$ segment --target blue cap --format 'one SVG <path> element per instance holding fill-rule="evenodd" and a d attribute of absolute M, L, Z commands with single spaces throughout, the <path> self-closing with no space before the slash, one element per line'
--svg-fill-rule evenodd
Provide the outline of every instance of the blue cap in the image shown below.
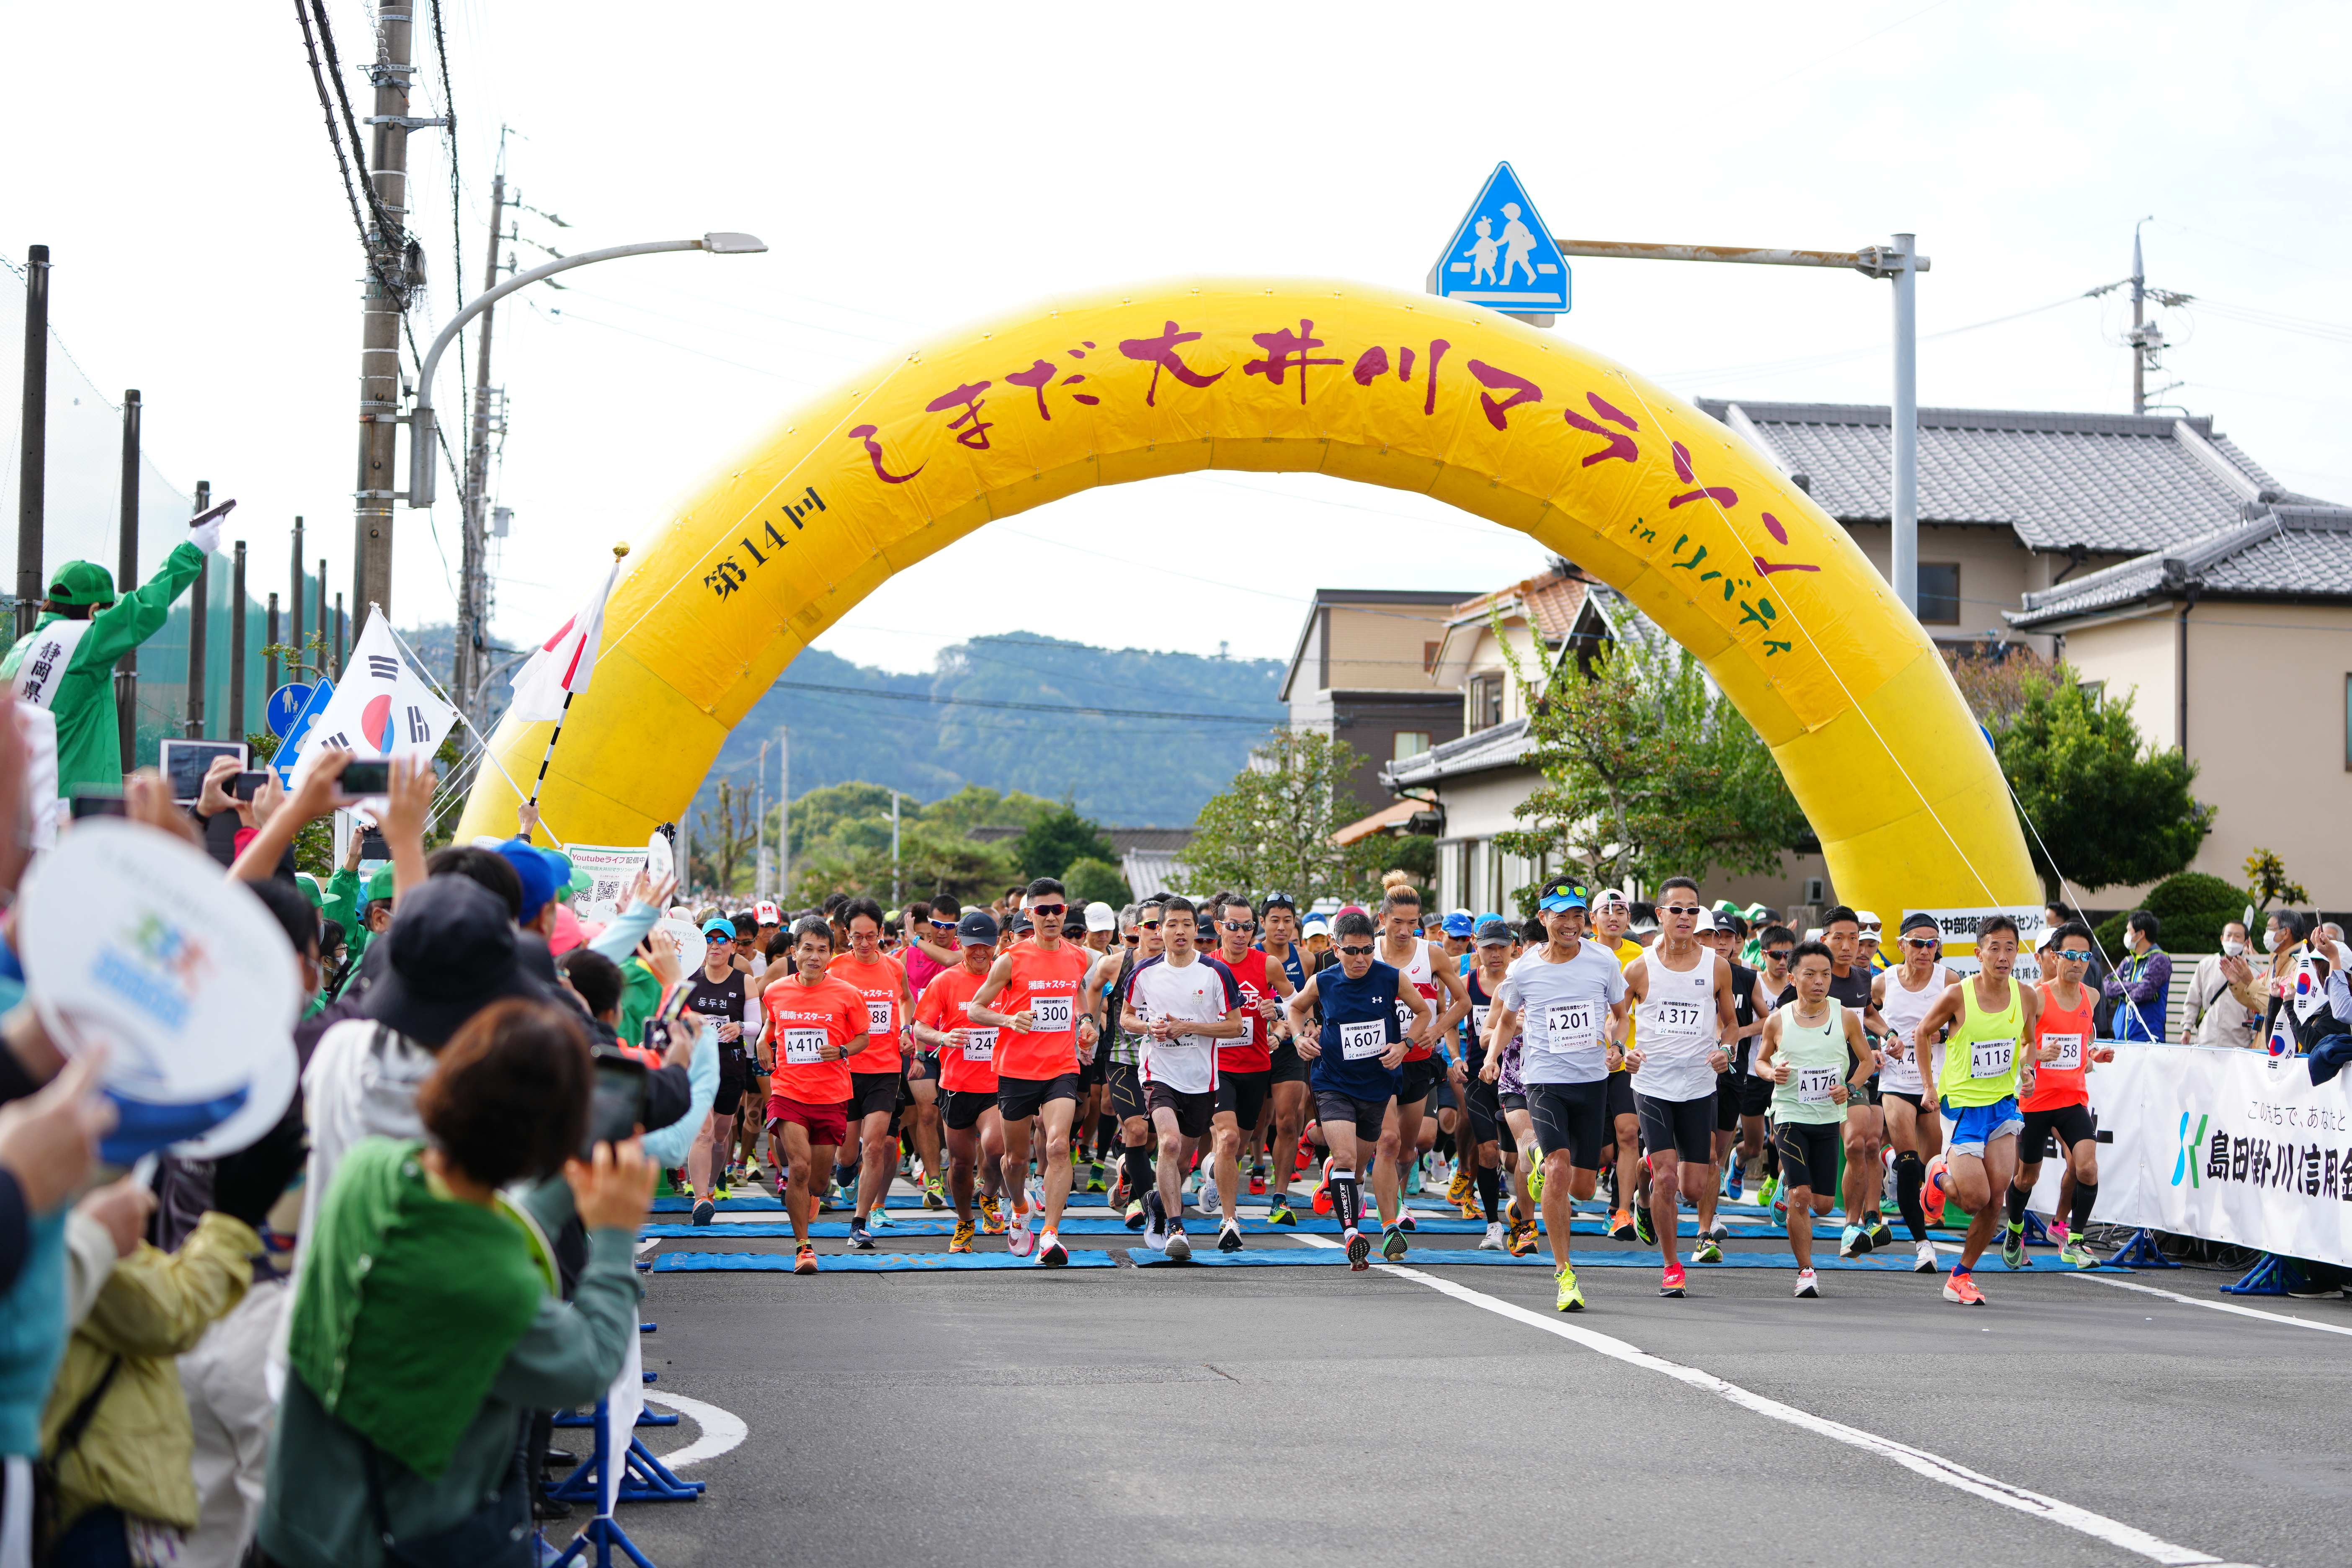
<path fill-rule="evenodd" d="M 715 916 L 702 923 L 701 932 L 707 937 L 715 931 L 731 942 L 735 937 L 735 928 L 731 921 Z"/>
<path fill-rule="evenodd" d="M 556 865 L 561 857 L 540 849 L 520 837 L 499 843 L 497 850 L 510 862 L 521 884 L 520 921 L 531 921 L 569 879 L 569 869 Z"/>
<path fill-rule="evenodd" d="M 1447 937 L 1469 937 L 1474 934 L 1476 923 L 1471 912 L 1466 909 L 1458 909 L 1446 914 L 1443 919 L 1443 928 Z"/>
<path fill-rule="evenodd" d="M 1545 911 L 1557 911 L 1570 910 L 1586 910 L 1588 905 L 1584 889 L 1579 884 L 1563 879 L 1547 883 L 1542 889 L 1538 900 L 1538 909 Z"/>

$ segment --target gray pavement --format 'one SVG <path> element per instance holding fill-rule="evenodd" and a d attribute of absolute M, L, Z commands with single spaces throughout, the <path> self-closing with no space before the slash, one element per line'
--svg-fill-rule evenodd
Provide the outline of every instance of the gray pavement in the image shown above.
<path fill-rule="evenodd" d="M 1203 1563 L 1258 1550 L 1360 1565 L 1454 1560 L 1858 1563 L 1930 1558 L 1973 1565 L 2146 1563 L 2149 1557 L 1916 1474 L 1898 1464 L 1379 1269 L 1122 1268 L 1054 1273 L 1025 1268 L 947 1274 L 652 1274 L 645 1363 L 664 1388 L 725 1408 L 749 1426 L 743 1444 L 684 1471 L 710 1488 L 698 1503 L 624 1506 L 620 1521 L 659 1568 L 781 1561 L 856 1566 L 1018 1559 L 1034 1564 Z M 1588 1312 L 1553 1319 L 1549 1269 L 1431 1268 L 1432 1275 L 1748 1389 L 2228 1562 L 2338 1565 L 2352 1537 L 2352 1466 L 2336 1435 L 2352 1381 L 2352 1340 L 2298 1323 L 2352 1329 L 2352 1301 L 2250 1301 L 2289 1323 L 2225 1314 L 2049 1273 L 1979 1276 L 1992 1305 L 1971 1310 L 1943 1302 L 1938 1280 L 1904 1273 L 1823 1272 L 1823 1300 L 1795 1301 L 1788 1270 L 1691 1268 L 1688 1298 L 1661 1300 L 1654 1268 L 1585 1270 Z M 789 1240 L 734 1239 L 718 1226 L 661 1249 L 790 1251 Z M 2185 1270 L 2132 1278 L 2203 1301 L 2228 1276 Z M 645 1435 L 658 1453 L 695 1440 L 691 1421 Z M 945 1239 L 885 1234 L 884 1250 L 940 1250 Z M 1449 1236 L 1416 1244 L 1416 1256 L 1473 1241 Z M 1641 1250 L 1579 1237 L 1576 1250 Z M 1253 1250 L 1291 1247 L 1290 1238 L 1251 1237 Z M 1735 1248 L 1785 1255 L 1784 1242 Z"/>

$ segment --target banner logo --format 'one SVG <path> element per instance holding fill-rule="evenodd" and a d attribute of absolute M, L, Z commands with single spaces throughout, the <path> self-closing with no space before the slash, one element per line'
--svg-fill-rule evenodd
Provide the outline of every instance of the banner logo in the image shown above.
<path fill-rule="evenodd" d="M 2182 1111 L 2178 1131 L 2179 1145 L 2170 1184 L 2177 1187 L 2187 1178 L 2193 1190 L 2201 1187 L 2200 1173 L 2200 1154 L 2209 1117 L 2198 1116 L 2194 1133 L 2189 1131 L 2190 1112 Z"/>

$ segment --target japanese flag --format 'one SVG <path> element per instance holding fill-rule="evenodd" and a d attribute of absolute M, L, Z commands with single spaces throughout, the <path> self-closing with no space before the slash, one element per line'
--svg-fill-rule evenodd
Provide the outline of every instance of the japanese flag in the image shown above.
<path fill-rule="evenodd" d="M 436 752 L 455 720 L 455 711 L 437 697 L 403 655 L 381 613 L 372 609 L 346 662 L 342 680 L 323 711 L 303 737 L 302 760 L 331 745 L 347 749 L 364 760 Z"/>
<path fill-rule="evenodd" d="M 593 593 L 538 649 L 512 679 L 509 716 L 523 721 L 561 721 L 568 695 L 585 692 L 590 685 L 599 649 L 605 605 L 621 568 L 617 559 Z"/>

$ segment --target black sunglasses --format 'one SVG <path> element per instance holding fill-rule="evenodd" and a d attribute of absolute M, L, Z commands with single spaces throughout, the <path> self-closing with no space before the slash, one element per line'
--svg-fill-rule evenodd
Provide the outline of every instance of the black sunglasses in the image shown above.
<path fill-rule="evenodd" d="M 1138 934 L 1129 933 L 1124 936 L 1123 940 L 1125 944 L 1130 946 L 1139 945 L 1140 938 Z"/>
<path fill-rule="evenodd" d="M 1024 912 L 1034 920 L 1038 918 L 1058 916 L 1065 912 L 1067 905 L 1060 904 L 1030 905 Z"/>
<path fill-rule="evenodd" d="M 1255 922 L 1252 921 L 1219 921 L 1221 928 L 1230 931 L 1245 931 L 1255 929 Z"/>
<path fill-rule="evenodd" d="M 1337 950 L 1342 955 L 1349 956 L 1368 957 L 1375 952 L 1373 945 L 1339 945 Z"/>

